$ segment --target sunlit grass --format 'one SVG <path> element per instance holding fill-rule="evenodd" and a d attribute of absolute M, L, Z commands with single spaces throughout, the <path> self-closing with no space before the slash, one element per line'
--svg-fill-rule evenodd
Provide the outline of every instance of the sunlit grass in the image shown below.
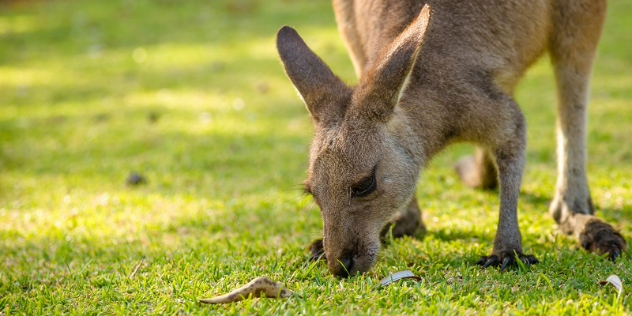
<path fill-rule="evenodd" d="M 15 15 L 13 16 L 0 18 L 0 35 L 11 35 L 18 34 L 35 31 L 38 29 L 35 17 L 31 16 L 19 15 Z"/>
<path fill-rule="evenodd" d="M 441 154 L 422 175 L 417 193 L 429 231 L 424 239 L 398 239 L 384 249 L 376 266 L 364 276 L 342 281 L 331 276 L 322 262 L 306 266 L 306 245 L 320 234 L 321 220 L 315 204 L 300 191 L 307 163 L 307 150 L 312 131 L 307 113 L 283 72 L 274 47 L 275 31 L 284 24 L 295 26 L 309 45 L 348 83 L 356 82 L 353 68 L 337 32 L 329 2 L 296 0 L 268 1 L 75 1 L 0 3 L 0 311 L 6 315 L 61 314 L 373 314 L 623 314 L 631 312 L 627 291 L 617 300 L 615 290 L 596 283 L 615 272 L 628 284 L 632 265 L 627 255 L 614 264 L 578 250 L 574 241 L 556 233 L 554 223 L 546 212 L 555 186 L 555 88 L 548 59 L 537 62 L 517 91 L 516 98 L 523 108 L 529 125 L 528 161 L 520 203 L 520 223 L 526 251 L 534 253 L 543 263 L 529 269 L 500 273 L 493 269 L 481 271 L 472 264 L 491 249 L 497 222 L 498 192 L 476 192 L 462 187 L 451 167 L 457 158 L 472 151 L 472 146 L 458 145 Z M 594 73 L 589 122 L 589 182 L 598 215 L 614 223 L 626 237 L 632 235 L 632 128 L 632 42 L 631 3 L 611 0 L 609 15 Z M 228 306 L 197 306 L 196 299 L 223 293 L 264 274 L 302 295 L 285 300 L 252 300 Z M 375 292 L 372 287 L 388 273 L 409 268 L 424 279 L 421 283 L 403 282 Z M 147 177 L 145 185 L 130 188 L 124 181 L 132 171 Z"/>

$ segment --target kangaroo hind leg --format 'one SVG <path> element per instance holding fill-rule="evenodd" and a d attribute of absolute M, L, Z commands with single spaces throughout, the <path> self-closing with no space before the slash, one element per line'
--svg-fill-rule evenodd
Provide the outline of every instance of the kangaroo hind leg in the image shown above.
<path fill-rule="evenodd" d="M 626 247 L 625 239 L 608 224 L 594 216 L 594 210 L 589 190 L 586 172 L 586 137 L 587 107 L 590 76 L 598 42 L 605 17 L 606 1 L 578 0 L 580 1 L 555 1 L 554 18 L 554 29 L 550 45 L 550 52 L 556 77 L 558 92 L 558 115 L 556 124 L 558 171 L 555 195 L 549 211 L 562 231 L 577 238 L 584 249 L 601 255 L 607 253 L 612 260 L 616 259 Z"/>

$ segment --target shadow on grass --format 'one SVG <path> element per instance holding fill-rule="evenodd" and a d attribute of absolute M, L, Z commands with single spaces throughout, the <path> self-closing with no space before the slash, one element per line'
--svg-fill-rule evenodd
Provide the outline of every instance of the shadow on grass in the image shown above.
<path fill-rule="evenodd" d="M 449 229 L 443 228 L 445 229 L 434 230 L 430 230 L 427 235 L 442 241 L 447 242 L 455 241 L 470 242 L 477 242 L 479 241 L 484 242 L 493 241 L 494 237 L 493 233 L 480 234 L 472 230 L 456 230 L 451 228 Z"/>
<path fill-rule="evenodd" d="M 521 202 L 530 204 L 537 208 L 542 208 L 539 206 L 543 206 L 547 211 L 546 213 L 548 214 L 548 209 L 552 199 L 552 197 L 547 196 L 543 196 L 539 194 L 534 194 L 530 192 L 521 191 L 520 196 Z"/>

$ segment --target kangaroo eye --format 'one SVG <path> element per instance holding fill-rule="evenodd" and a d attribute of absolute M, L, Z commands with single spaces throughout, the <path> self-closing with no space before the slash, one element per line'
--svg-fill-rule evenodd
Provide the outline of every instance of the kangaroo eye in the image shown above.
<path fill-rule="evenodd" d="M 355 184 L 351 188 L 352 196 L 357 197 L 364 197 L 368 195 L 376 189 L 376 185 L 375 168 L 372 175 L 363 179 L 359 182 Z"/>

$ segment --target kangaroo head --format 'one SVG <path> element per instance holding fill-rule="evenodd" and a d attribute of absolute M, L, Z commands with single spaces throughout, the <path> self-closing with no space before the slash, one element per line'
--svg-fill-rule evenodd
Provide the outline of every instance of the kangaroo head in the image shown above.
<path fill-rule="evenodd" d="M 286 72 L 305 103 L 313 122 L 315 133 L 311 146 L 308 177 L 304 184 L 307 192 L 311 194 L 321 211 L 324 226 L 323 243 L 329 269 L 334 275 L 345 276 L 368 271 L 376 259 L 380 246 L 380 230 L 407 205 L 413 196 L 422 156 L 416 146 L 403 109 L 398 105 L 409 82 L 427 19 L 418 19 L 397 38 L 371 65 L 356 87 L 347 86 L 308 48 L 296 31 L 289 27 L 282 27 L 277 35 L 277 48 Z"/>

